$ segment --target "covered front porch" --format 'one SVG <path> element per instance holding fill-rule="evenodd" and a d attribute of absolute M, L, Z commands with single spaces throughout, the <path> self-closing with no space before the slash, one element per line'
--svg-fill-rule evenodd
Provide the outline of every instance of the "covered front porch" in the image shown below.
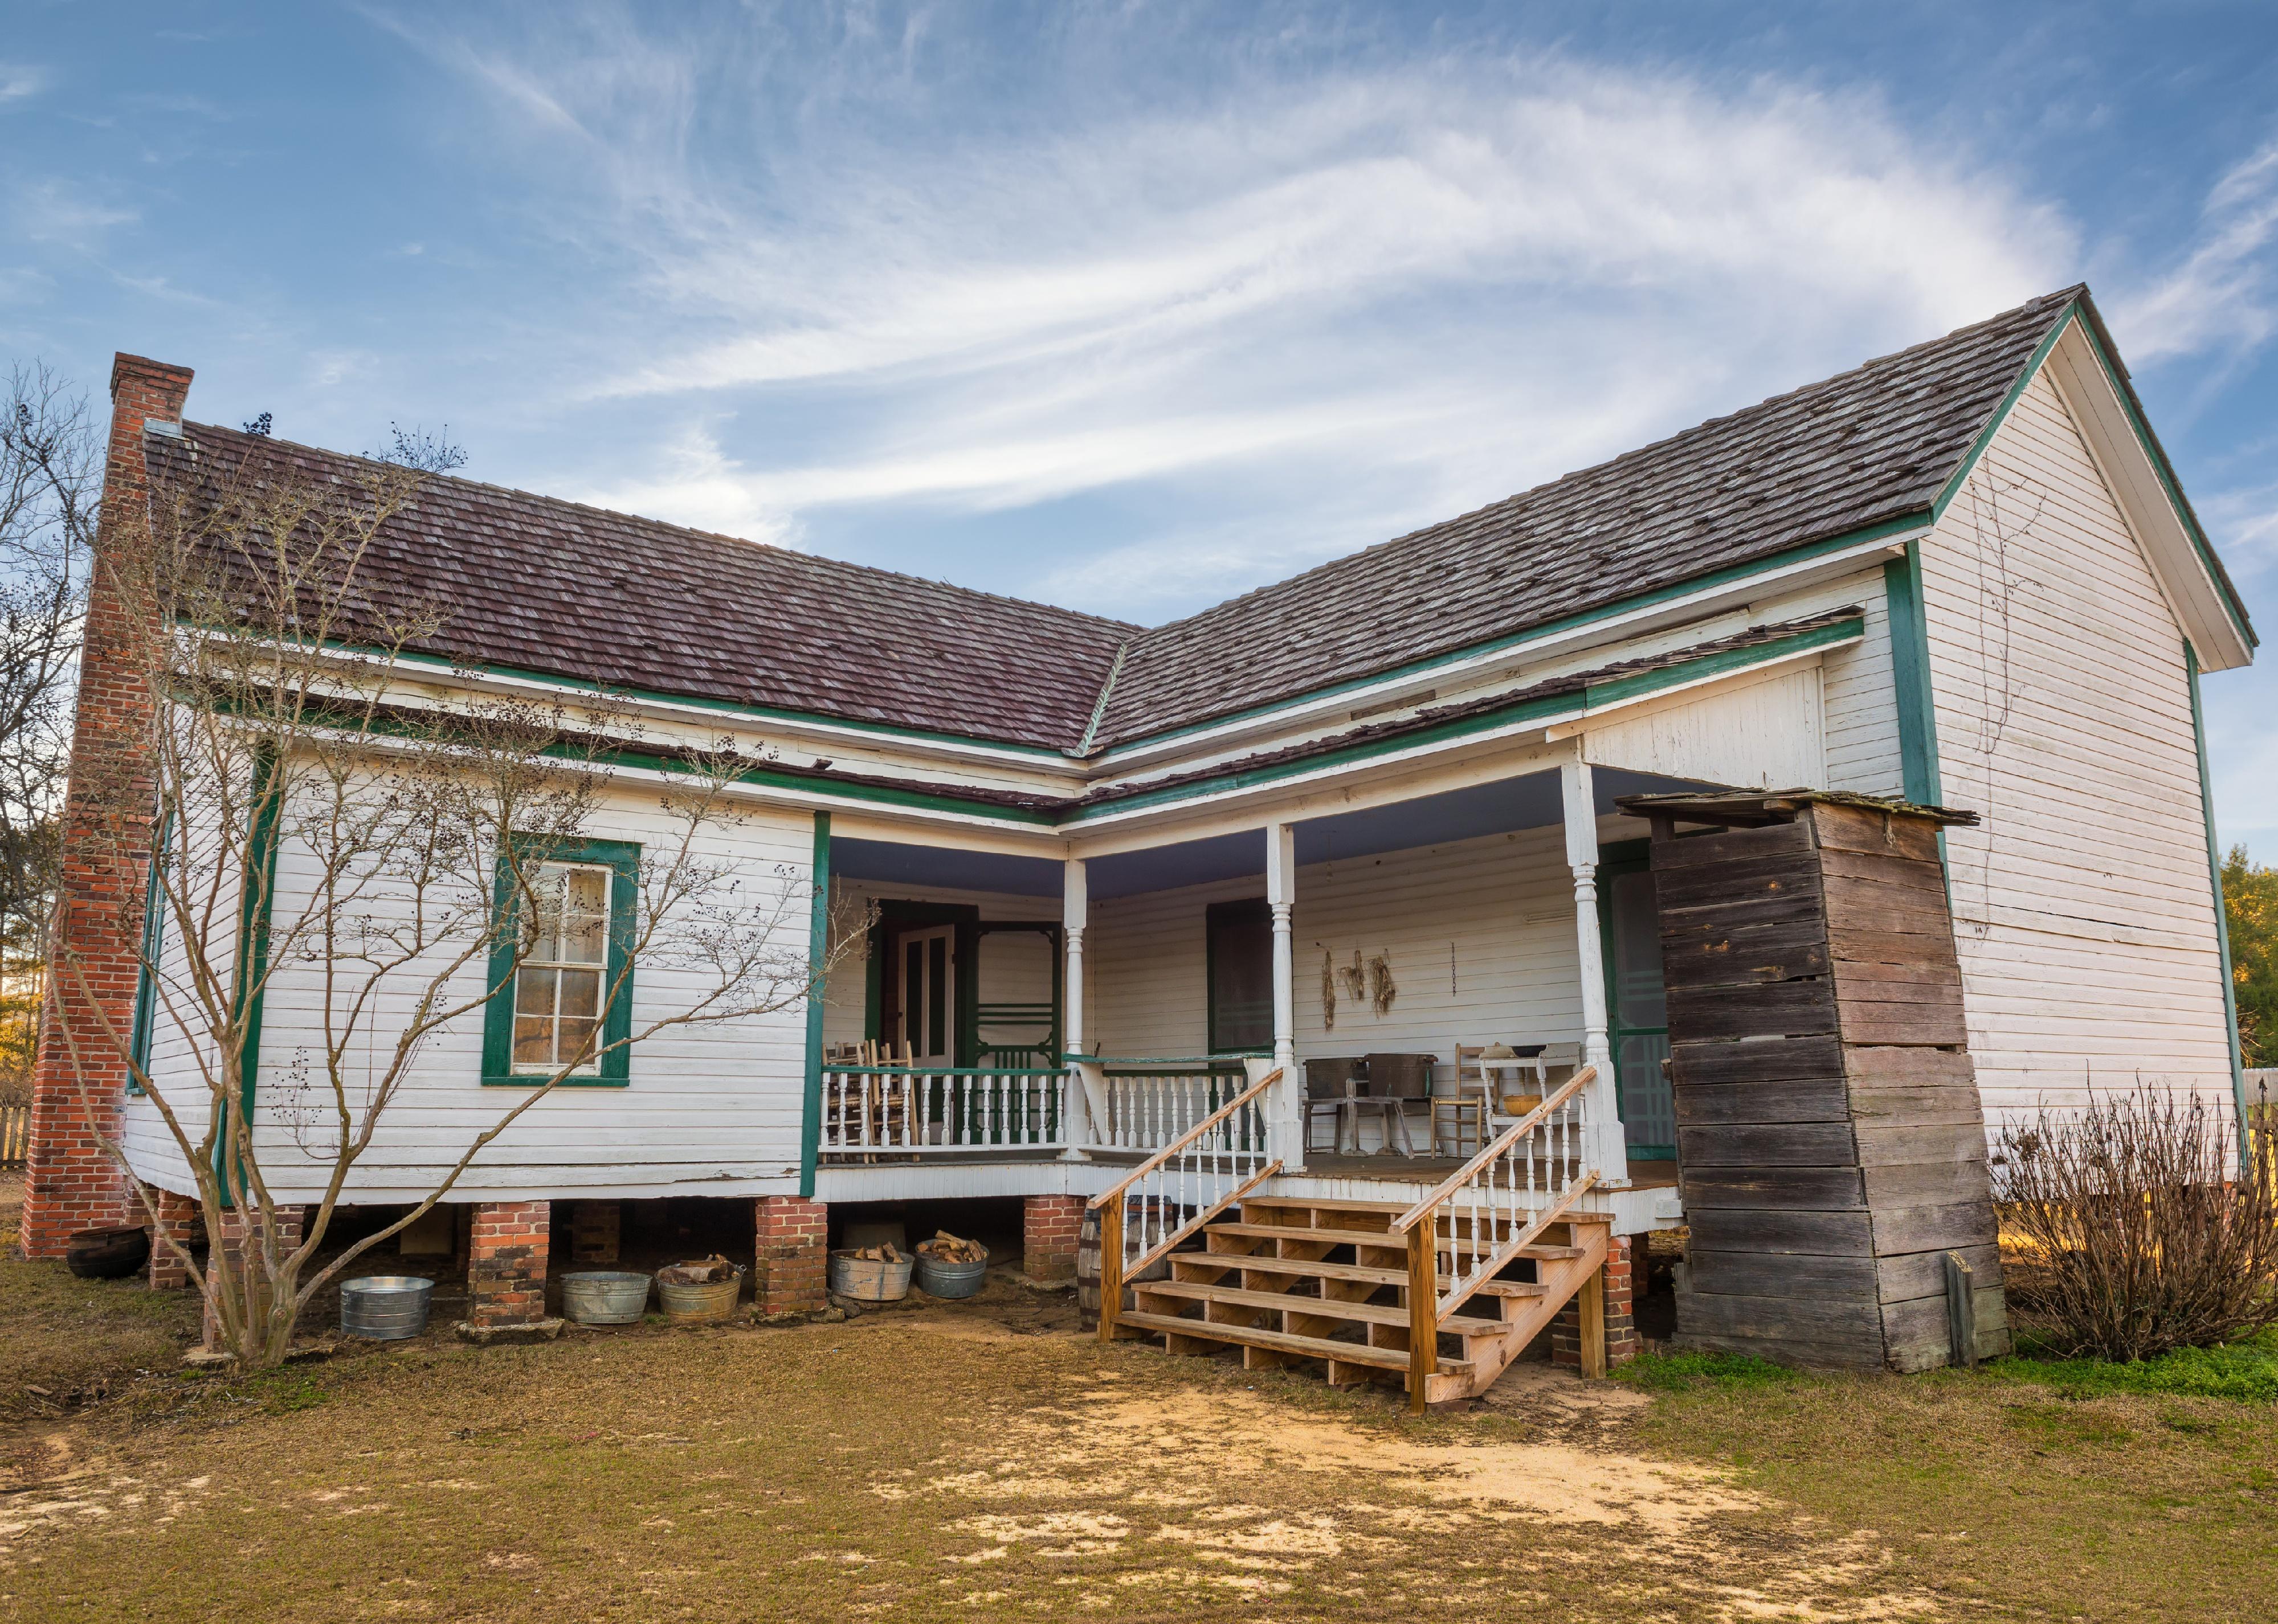
<path fill-rule="evenodd" d="M 839 913 L 863 915 L 860 945 L 829 974 L 816 1091 L 818 1191 L 830 1199 L 1054 1189 L 1089 1196 L 1196 1125 L 1258 1076 L 1273 1075 L 1261 1118 L 1277 1164 L 1273 1188 L 1297 1195 L 1360 1199 L 1429 1189 L 1486 1146 L 1525 1104 L 1584 1068 L 1594 1075 L 1582 1104 L 1597 1205 L 1633 1229 L 1673 1222 L 1674 1145 L 1651 883 L 1637 829 L 1613 808 L 1616 796 L 1683 787 L 1686 781 L 1590 764 L 1571 753 L 1505 776 L 1181 838 L 1097 839 L 1059 859 L 851 831 L 830 840 L 831 889 Z"/>

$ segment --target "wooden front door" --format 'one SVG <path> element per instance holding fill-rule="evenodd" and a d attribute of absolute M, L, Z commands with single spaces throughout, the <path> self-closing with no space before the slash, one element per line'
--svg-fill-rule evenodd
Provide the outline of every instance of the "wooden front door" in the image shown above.
<path fill-rule="evenodd" d="M 899 1030 L 892 1035 L 897 1043 L 906 1043 L 915 1065 L 946 1069 L 954 1065 L 957 1031 L 955 926 L 945 924 L 902 932 L 897 938 L 895 962 Z"/>
<path fill-rule="evenodd" d="M 1671 1054 L 1655 885 L 1647 857 L 1625 855 L 1601 864 L 1598 876 L 1608 987 L 1609 1036 L 1628 1155 L 1636 1160 L 1670 1160 L 1677 1153 L 1672 1087 L 1662 1063 Z"/>

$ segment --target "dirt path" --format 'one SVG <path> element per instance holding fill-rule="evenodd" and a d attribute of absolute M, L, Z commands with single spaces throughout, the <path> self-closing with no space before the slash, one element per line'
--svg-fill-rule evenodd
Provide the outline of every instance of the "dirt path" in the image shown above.
<path fill-rule="evenodd" d="M 1930 1615 L 1932 1604 L 1889 1582 L 1881 1552 L 1693 1467 L 1655 1459 L 1624 1442 L 1636 1395 L 1524 1366 L 1472 1413 L 1411 1423 L 1389 1395 L 1339 1396 L 1306 1379 L 1092 1343 L 1062 1327 L 1052 1298 L 787 1330 L 589 1336 L 531 1350 L 417 1348 L 268 1378 L 266 1390 L 210 1389 L 187 1418 L 101 1413 L 23 1437 L 0 1497 L 0 1616 L 18 1618 L 539 1619 L 700 1616 L 964 1618 L 1066 1609 L 1105 1619 L 1646 1619 L 1862 1620 Z"/>

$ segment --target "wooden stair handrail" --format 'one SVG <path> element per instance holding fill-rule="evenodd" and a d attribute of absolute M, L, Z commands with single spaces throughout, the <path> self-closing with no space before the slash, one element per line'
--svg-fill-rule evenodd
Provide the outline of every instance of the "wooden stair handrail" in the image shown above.
<path fill-rule="evenodd" d="M 1172 1160 L 1179 1152 L 1242 1107 L 1282 1077 L 1283 1070 L 1278 1067 L 1147 1160 L 1112 1188 L 1091 1199 L 1086 1205 L 1090 1209 L 1100 1208 L 1120 1197 L 1131 1185 Z"/>
<path fill-rule="evenodd" d="M 1403 1234 L 1435 1213 L 1438 1207 L 1487 1166 L 1502 1155 L 1517 1139 L 1529 1133 L 1558 1107 L 1596 1076 L 1595 1066 L 1585 1065 L 1539 1106 L 1401 1215 L 1390 1225 L 1389 1234 Z"/>

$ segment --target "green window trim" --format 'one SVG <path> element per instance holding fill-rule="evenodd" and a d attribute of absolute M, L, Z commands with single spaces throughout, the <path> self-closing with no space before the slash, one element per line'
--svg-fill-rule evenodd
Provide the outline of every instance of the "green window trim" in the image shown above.
<path fill-rule="evenodd" d="M 634 843 L 599 839 L 519 841 L 518 851 L 524 866 L 550 862 L 607 867 L 611 870 L 608 963 L 599 1074 L 562 1077 L 556 1087 L 623 1087 L 630 1085 L 630 1049 L 634 989 L 631 960 L 640 846 Z M 502 853 L 495 864 L 492 946 L 487 971 L 490 992 L 485 1009 L 481 1083 L 485 1087 L 536 1087 L 544 1086 L 554 1072 L 517 1072 L 512 1063 L 515 987 L 518 969 L 519 902 L 509 862 Z"/>
<path fill-rule="evenodd" d="M 126 1088 L 130 1097 L 146 1093 L 140 1078 L 148 1073 L 157 1015 L 157 969 L 164 946 L 164 936 L 161 876 L 165 855 L 171 844 L 172 823 L 171 809 L 158 823 L 147 865 L 145 899 L 135 999 L 130 1039 L 130 1066 Z"/>

